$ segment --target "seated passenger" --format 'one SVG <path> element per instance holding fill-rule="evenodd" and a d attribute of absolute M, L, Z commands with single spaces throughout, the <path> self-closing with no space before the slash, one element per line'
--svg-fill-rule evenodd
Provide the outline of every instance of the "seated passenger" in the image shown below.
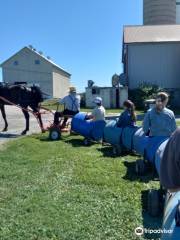
<path fill-rule="evenodd" d="M 117 123 L 117 127 L 121 127 L 121 128 L 129 126 L 135 126 L 136 122 L 135 106 L 134 103 L 129 100 L 126 100 L 123 105 L 124 106 L 124 110 L 121 114 L 119 118 Z"/>
<path fill-rule="evenodd" d="M 63 98 L 61 99 L 59 99 L 59 103 L 62 104 L 64 104 L 64 110 L 60 115 L 60 116 L 63 115 L 68 115 L 73 116 L 78 113 L 79 113 L 80 109 L 80 97 L 76 92 L 76 88 L 74 87 L 70 87 L 69 90 L 69 94 Z M 64 120 L 62 126 L 65 127 L 66 125 L 66 123 L 68 119 L 68 117 L 64 117 Z M 55 120 L 58 116 L 58 112 L 56 118 L 56 113 L 55 116 Z"/>
<path fill-rule="evenodd" d="M 167 144 L 161 161 L 160 168 L 160 181 L 163 187 L 166 189 L 170 190 L 171 192 L 180 191 L 180 130 L 178 127 L 177 129 L 170 138 Z"/>
<path fill-rule="evenodd" d="M 105 109 L 102 105 L 102 98 L 100 97 L 96 97 L 94 100 L 94 102 L 96 105 L 97 106 L 93 109 L 92 113 L 87 116 L 88 119 L 92 119 L 94 121 L 101 121 L 99 120 L 105 121 Z"/>
<path fill-rule="evenodd" d="M 159 94 L 158 92 L 156 99 L 156 103 L 155 107 L 151 109 L 146 113 L 143 123 L 143 130 L 145 133 L 146 134 L 150 136 L 162 136 L 169 137 L 176 129 L 176 124 L 175 117 L 173 111 L 169 110 L 166 106 L 168 102 L 169 96 L 164 92 L 160 92 Z"/>

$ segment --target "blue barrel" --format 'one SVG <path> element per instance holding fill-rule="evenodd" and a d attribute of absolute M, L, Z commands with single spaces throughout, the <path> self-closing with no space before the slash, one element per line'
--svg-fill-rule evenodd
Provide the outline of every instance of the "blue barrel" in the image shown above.
<path fill-rule="evenodd" d="M 85 137 L 89 137 L 91 133 L 93 128 L 93 124 L 91 124 L 91 121 L 87 121 L 85 120 L 86 116 L 86 114 L 84 113 L 79 113 L 75 115 L 72 119 L 71 126 L 71 130 Z"/>
<path fill-rule="evenodd" d="M 105 121 L 100 120 L 98 121 L 92 121 L 93 127 L 93 128 L 91 132 L 90 138 L 91 138 L 96 141 L 102 140 L 103 138 L 104 130 L 106 123 Z"/>
<path fill-rule="evenodd" d="M 139 128 L 135 133 L 133 137 L 133 150 L 139 154 L 143 156 L 144 156 L 145 151 L 146 147 L 148 144 L 148 138 L 145 134 L 142 128 Z"/>
<path fill-rule="evenodd" d="M 86 114 L 84 113 L 77 113 L 73 118 L 71 124 L 71 130 L 87 138 L 97 141 L 101 140 L 103 137 L 104 128 L 106 124 L 106 122 L 104 121 L 96 121 L 86 120 Z"/>
<path fill-rule="evenodd" d="M 117 121 L 113 120 L 109 121 L 108 121 L 104 129 L 104 142 L 108 143 L 115 146 L 117 145 L 121 145 L 121 140 L 122 128 L 118 128 L 117 125 Z"/>
<path fill-rule="evenodd" d="M 166 230 L 169 232 L 163 233 L 162 232 L 161 240 L 179 240 L 180 238 L 180 226 L 179 228 L 176 224 L 176 220 L 177 206 L 179 205 L 180 201 L 180 191 L 178 192 L 172 193 L 172 195 L 171 196 L 168 192 L 166 198 L 165 209 L 164 213 L 162 230 Z"/>
<path fill-rule="evenodd" d="M 122 135 L 122 145 L 128 150 L 132 150 L 133 148 L 133 137 L 136 132 L 136 131 L 140 128 L 135 126 L 133 127 L 134 126 L 129 127 L 131 126 L 123 128 Z"/>
<path fill-rule="evenodd" d="M 169 140 L 168 138 L 167 140 L 162 143 L 159 147 L 156 152 L 155 159 L 155 164 L 156 170 L 159 176 L 160 174 L 160 166 L 161 160 L 163 156 L 165 148 Z"/>
<path fill-rule="evenodd" d="M 160 136 L 156 136 L 154 137 L 148 137 L 148 144 L 146 145 L 145 152 L 145 156 L 144 154 L 145 159 L 149 161 L 150 163 L 155 164 L 155 156 L 158 149 L 161 144 L 168 139 L 168 137 Z"/>

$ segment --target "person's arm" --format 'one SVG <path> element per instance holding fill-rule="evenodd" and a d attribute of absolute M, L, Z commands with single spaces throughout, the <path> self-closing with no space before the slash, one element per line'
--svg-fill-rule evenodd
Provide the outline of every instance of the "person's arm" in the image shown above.
<path fill-rule="evenodd" d="M 95 119 L 96 113 L 96 109 L 93 109 L 91 113 L 89 114 L 88 115 L 88 119 Z"/>
<path fill-rule="evenodd" d="M 79 94 L 77 101 L 77 108 L 79 112 L 80 110 L 81 100 L 81 96 Z"/>
<path fill-rule="evenodd" d="M 89 120 L 94 119 L 94 115 L 93 117 L 92 113 L 91 113 L 87 115 L 87 119 Z"/>
<path fill-rule="evenodd" d="M 117 124 L 119 126 L 121 126 L 124 120 L 124 112 L 120 114 Z"/>
<path fill-rule="evenodd" d="M 143 122 L 143 130 L 145 134 L 149 134 L 148 133 L 150 129 L 150 119 L 149 114 L 151 113 L 147 112 L 145 115 Z"/>
<path fill-rule="evenodd" d="M 58 100 L 59 104 L 65 104 L 65 97 L 63 98 Z"/>
<path fill-rule="evenodd" d="M 104 107 L 104 117 L 106 117 L 106 109 Z"/>
<path fill-rule="evenodd" d="M 177 126 L 175 116 L 173 112 L 172 125 L 172 132 L 174 132 L 177 128 Z"/>

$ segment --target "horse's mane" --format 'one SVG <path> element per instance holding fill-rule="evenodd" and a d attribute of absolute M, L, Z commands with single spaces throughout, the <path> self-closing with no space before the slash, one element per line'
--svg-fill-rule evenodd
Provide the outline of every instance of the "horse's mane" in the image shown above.
<path fill-rule="evenodd" d="M 32 92 L 33 93 L 35 98 L 38 102 L 42 102 L 43 100 L 43 95 L 41 90 L 39 86 L 34 85 L 30 87 Z"/>

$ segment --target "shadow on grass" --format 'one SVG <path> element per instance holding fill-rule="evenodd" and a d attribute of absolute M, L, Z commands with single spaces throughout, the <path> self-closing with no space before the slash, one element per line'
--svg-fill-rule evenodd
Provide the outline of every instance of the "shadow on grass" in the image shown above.
<path fill-rule="evenodd" d="M 74 147 L 83 147 L 87 148 L 95 144 L 98 144 L 96 142 L 89 140 L 89 141 L 88 145 L 85 145 L 84 142 L 84 138 L 82 139 L 64 139 L 64 143 L 65 142 L 72 145 Z"/>
<path fill-rule="evenodd" d="M 6 133 L 0 133 L 0 138 L 7 138 L 11 139 L 12 138 L 16 138 L 22 136 L 20 134 L 16 134 Z"/>
<path fill-rule="evenodd" d="M 111 158 L 116 156 L 113 154 L 113 151 L 111 146 L 110 146 L 106 146 L 108 147 L 101 147 L 96 149 L 103 154 L 103 157 L 110 157 Z"/>
<path fill-rule="evenodd" d="M 80 147 L 84 146 L 83 141 L 83 139 L 63 139 L 64 142 L 70 144 L 74 147 Z"/>
<path fill-rule="evenodd" d="M 144 229 L 154 230 L 158 230 L 161 229 L 162 225 L 163 214 L 161 212 L 160 216 L 156 217 L 153 217 L 149 215 L 147 210 L 148 208 L 148 190 L 144 190 L 146 191 L 142 191 L 141 199 L 142 203 L 142 209 L 143 225 Z M 151 234 L 147 232 L 145 232 L 144 237 L 144 239 L 152 239 L 156 240 L 160 239 L 160 233 L 157 233 Z"/>
<path fill-rule="evenodd" d="M 42 135 L 38 136 L 40 135 L 36 136 L 34 136 L 34 138 L 43 142 L 56 142 L 65 141 L 65 139 L 66 139 L 70 136 L 61 136 L 60 139 L 56 140 L 52 140 L 48 137 L 50 136 L 44 135 L 46 136 Z"/>
<path fill-rule="evenodd" d="M 61 141 L 61 139 L 57 140 L 52 140 L 47 136 L 41 136 L 37 135 L 39 136 L 34 136 L 34 138 L 40 141 L 45 142 L 56 142 Z"/>
<path fill-rule="evenodd" d="M 127 156 L 129 153 L 124 153 L 120 156 L 115 155 L 113 152 L 113 147 L 108 145 L 106 146 L 103 145 L 102 147 L 96 149 L 99 151 L 103 154 L 103 157 L 108 157 L 113 158 L 111 157 L 118 158 L 119 158 Z"/>
<path fill-rule="evenodd" d="M 136 165 L 136 161 L 130 162 L 126 161 L 123 163 L 124 165 L 127 169 L 126 174 L 123 178 L 123 179 L 133 181 L 137 181 L 147 183 L 152 180 L 154 179 L 154 173 L 151 169 L 151 171 L 149 171 L 142 176 L 137 175 L 137 173 L 135 171 Z"/>

